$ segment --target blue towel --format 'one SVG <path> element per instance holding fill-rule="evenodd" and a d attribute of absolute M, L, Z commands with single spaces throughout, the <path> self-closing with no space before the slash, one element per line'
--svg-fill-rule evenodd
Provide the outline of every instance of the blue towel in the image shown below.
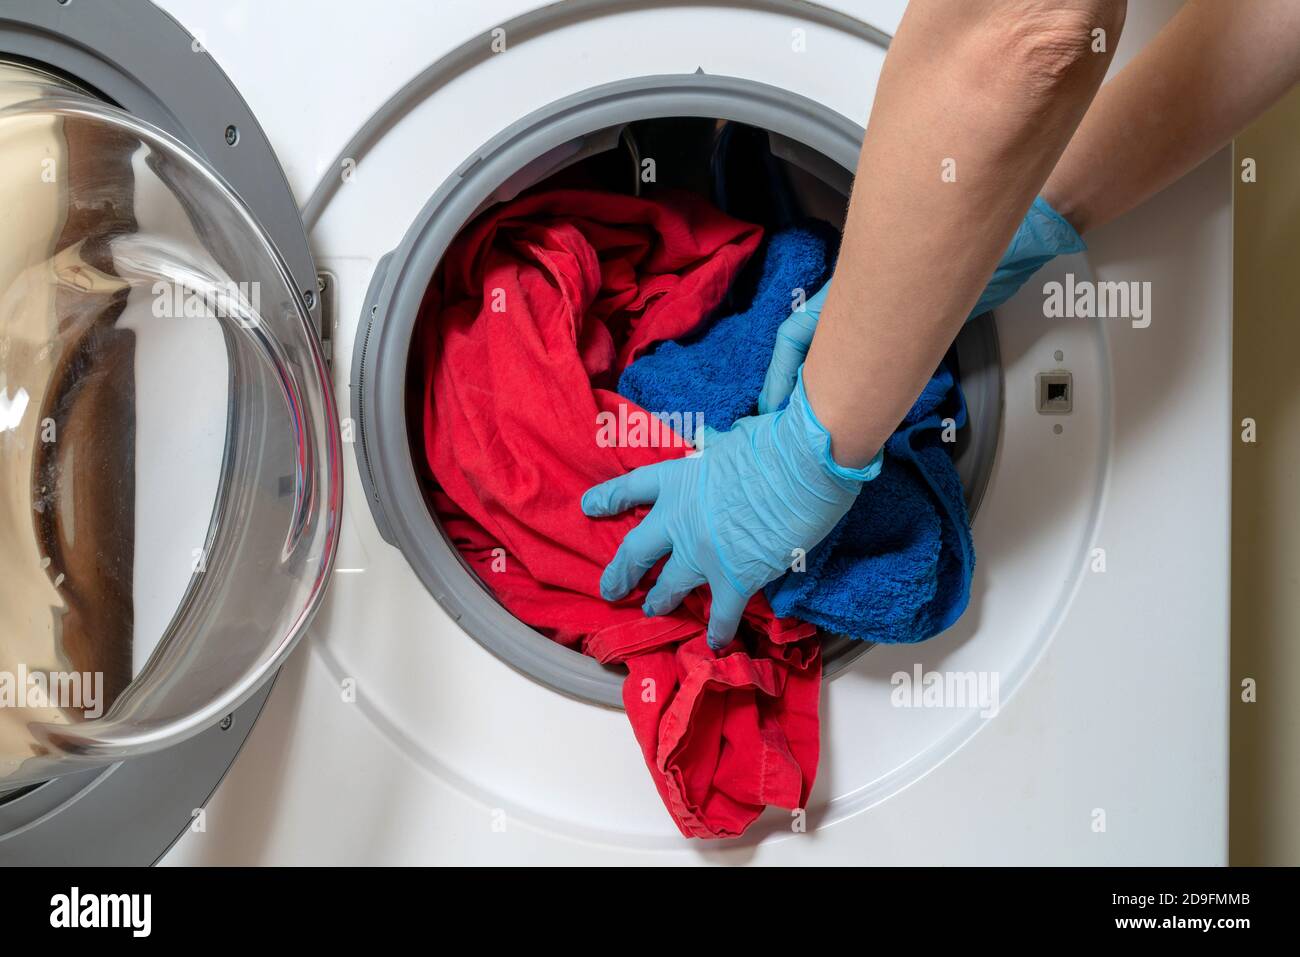
<path fill-rule="evenodd" d="M 883 468 L 828 537 L 808 554 L 804 572 L 791 571 L 766 588 L 775 613 L 811 622 L 830 632 L 881 643 L 910 643 L 933 637 L 956 621 L 968 604 L 975 557 L 960 478 L 941 440 L 944 418 L 952 418 L 958 430 L 967 423 L 964 396 L 946 365 L 938 370 L 887 445 Z M 757 282 L 745 306 L 679 342 L 666 342 L 628 367 L 619 380 L 619 393 L 654 413 L 703 413 L 706 426 L 724 432 L 740 417 L 753 414 L 779 326 L 789 313 L 795 288 L 812 295 L 831 275 L 834 241 L 822 228 L 804 226 L 778 232 L 767 241 Z"/>

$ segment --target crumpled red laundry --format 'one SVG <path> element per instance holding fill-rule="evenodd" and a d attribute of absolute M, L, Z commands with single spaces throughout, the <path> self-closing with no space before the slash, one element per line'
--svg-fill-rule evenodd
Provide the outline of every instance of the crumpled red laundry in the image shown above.
<path fill-rule="evenodd" d="M 588 487 L 644 464 L 684 455 L 687 449 L 601 443 L 599 413 L 647 414 L 612 391 L 624 366 L 656 344 L 692 331 L 718 305 L 761 239 L 760 228 L 733 220 L 690 194 L 668 194 L 656 200 L 577 190 L 531 194 L 488 212 L 452 243 L 425 299 L 415 347 L 424 385 L 423 434 L 435 508 L 455 545 L 507 609 L 546 636 L 600 660 L 628 666 L 622 699 L 652 776 L 670 814 L 685 836 L 728 837 L 740 835 L 767 806 L 805 807 L 819 759 L 820 653 L 812 625 L 775 618 L 761 594 L 750 601 L 738 640 L 718 655 L 706 646 L 707 593 L 695 593 L 672 615 L 647 619 L 640 607 L 657 571 L 626 599 L 610 604 L 599 597 L 599 574 L 646 509 L 609 519 L 589 520 L 580 510 L 581 495 Z"/>

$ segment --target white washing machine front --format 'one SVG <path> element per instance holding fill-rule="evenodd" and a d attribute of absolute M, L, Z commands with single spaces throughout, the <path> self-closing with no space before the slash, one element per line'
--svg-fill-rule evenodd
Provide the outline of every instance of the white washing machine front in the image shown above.
<path fill-rule="evenodd" d="M 743 839 L 718 845 L 682 840 L 661 805 L 622 713 L 558 694 L 494 657 L 447 610 L 375 524 L 355 455 L 347 456 L 347 503 L 333 584 L 308 638 L 290 661 L 248 745 L 209 809 L 205 832 L 186 835 L 172 862 L 957 863 L 1024 862 L 1223 863 L 1226 851 L 1227 553 L 1229 404 L 1230 178 L 1222 155 L 1141 209 L 1090 238 L 1091 253 L 1056 264 L 1040 281 L 1074 275 L 1151 282 L 1159 312 L 1149 328 L 1045 320 L 1033 285 L 997 314 L 1003 393 L 997 452 L 974 526 L 978 563 L 970 610 L 949 632 L 920 646 L 873 647 L 824 687 L 823 754 L 805 833 L 793 833 L 788 812 L 771 810 Z M 663 76 L 734 77 L 808 99 L 860 125 L 868 115 L 887 40 L 905 4 L 865 0 L 827 9 L 784 3 L 483 3 L 436 10 L 406 2 L 306 19 L 291 3 L 266 11 L 247 3 L 214 15 L 197 2 L 173 0 L 165 5 L 209 46 L 260 115 L 305 207 L 317 266 L 332 277 L 332 369 L 341 407 L 354 387 L 352 351 L 376 269 L 426 207 L 505 128 L 562 100 L 611 83 Z M 897 707 L 894 676 L 919 672 L 996 679 L 997 709 Z M 1041 415 L 1034 402 L 1036 374 L 1062 368 L 1074 377 L 1074 410 L 1064 419 Z M 1171 1 L 1131 10 L 1117 69 L 1178 6 Z M 303 41 L 286 51 L 272 38 L 291 28 Z"/>

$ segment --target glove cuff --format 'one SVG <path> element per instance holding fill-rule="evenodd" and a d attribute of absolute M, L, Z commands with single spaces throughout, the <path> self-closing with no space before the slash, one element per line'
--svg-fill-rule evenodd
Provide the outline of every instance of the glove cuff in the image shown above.
<path fill-rule="evenodd" d="M 1034 236 L 1035 253 L 1050 257 L 1073 254 L 1085 251 L 1088 247 L 1073 226 L 1040 195 L 1034 200 L 1026 217 L 1025 222 Z"/>
<path fill-rule="evenodd" d="M 815 457 L 824 472 L 843 483 L 864 483 L 875 479 L 879 474 L 883 465 L 883 447 L 865 467 L 857 469 L 848 468 L 836 462 L 831 453 L 831 435 L 817 417 L 807 398 L 801 367 L 798 373 L 796 385 L 785 413 L 794 417 L 806 447 Z"/>

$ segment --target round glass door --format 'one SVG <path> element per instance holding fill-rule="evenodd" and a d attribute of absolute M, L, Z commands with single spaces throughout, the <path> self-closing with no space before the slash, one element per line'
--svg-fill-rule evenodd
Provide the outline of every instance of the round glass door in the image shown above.
<path fill-rule="evenodd" d="M 57 78 L 27 67 L 0 63 L 0 391 L 0 790 L 169 745 L 216 723 L 254 691 L 285 657 L 319 602 L 333 562 L 342 497 L 337 415 L 311 318 L 278 252 L 249 209 L 199 157 L 173 138 Z"/>

